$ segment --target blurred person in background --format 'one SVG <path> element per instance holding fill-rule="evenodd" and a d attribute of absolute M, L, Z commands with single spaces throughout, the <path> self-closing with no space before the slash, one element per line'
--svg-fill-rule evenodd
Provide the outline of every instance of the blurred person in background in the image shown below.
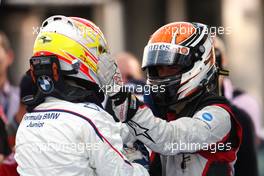
<path fill-rule="evenodd" d="M 31 77 L 27 75 L 24 75 L 21 80 L 20 83 L 19 87 L 20 89 L 20 101 L 18 110 L 16 114 L 15 115 L 14 122 L 19 125 L 24 115 L 27 111 L 26 106 L 23 101 L 23 98 L 29 95 L 31 95 L 35 93 L 36 91 L 36 87 L 34 86 L 33 85 Z M 8 140 L 9 138 L 9 144 L 12 149 L 15 145 L 15 143 L 16 129 L 9 128 L 9 135 Z"/>
<path fill-rule="evenodd" d="M 17 123 L 19 124 L 21 121 L 25 113 L 27 112 L 26 107 L 26 106 L 23 101 L 23 97 L 25 97 L 34 94 L 36 91 L 35 86 L 33 86 L 33 83 L 31 77 L 27 75 L 24 75 L 20 83 L 20 106 L 18 111 L 15 117 Z M 14 154 L 15 150 L 13 150 L 12 153 L 7 156 L 6 154 L 6 156 L 2 163 L 0 163 L 0 176 L 18 176 L 17 170 L 17 164 L 14 158 Z M 7 134 L 6 137 L 6 146 L 8 146 L 7 143 Z M 0 126 L 0 130 L 4 130 L 1 128 Z M 0 121 L 0 125 L 1 127 L 1 123 Z"/>
<path fill-rule="evenodd" d="M 95 24 L 88 20 L 76 17 L 52 16 L 43 22 L 41 30 L 35 41 L 33 55 L 30 61 L 30 68 L 29 73 L 34 84 L 38 90 L 32 94 L 23 98 L 29 112 L 25 114 L 19 126 L 16 137 L 16 149 L 15 158 L 18 164 L 18 172 L 22 175 L 60 175 L 67 176 L 76 175 L 80 176 L 93 175 L 103 176 L 107 175 L 142 176 L 148 175 L 147 170 L 141 165 L 136 162 L 135 157 L 126 157 L 127 152 L 123 147 L 123 143 L 120 134 L 120 127 L 107 112 L 102 109 L 102 102 L 107 91 L 107 85 L 121 87 L 117 86 L 122 82 L 120 73 L 113 59 L 108 50 L 108 46 L 102 32 Z M 133 153 L 133 149 L 129 154 Z"/>
<path fill-rule="evenodd" d="M 19 176 L 19 173 L 18 175 L 16 168 L 17 170 L 17 164 L 15 160 L 14 159 L 14 153 L 12 153 L 7 157 L 6 157 L 0 165 L 0 175 L 3 176 Z"/>
<path fill-rule="evenodd" d="M 2 118 L 1 117 L 0 115 L 0 165 L 5 158 L 7 156 L 11 153 L 11 150 L 8 144 L 8 140 L 7 136 L 6 125 Z"/>
<path fill-rule="evenodd" d="M 0 109 L 1 115 L 7 119 L 8 131 L 8 136 L 12 136 L 16 134 L 15 133 L 18 127 L 18 125 L 15 119 L 15 116 L 18 110 L 19 106 L 19 88 L 17 87 L 12 86 L 8 80 L 8 70 L 9 66 L 13 63 L 14 57 L 13 52 L 11 48 L 10 43 L 7 37 L 4 33 L 0 31 Z"/>
<path fill-rule="evenodd" d="M 259 142 L 257 153 L 258 158 L 258 162 L 259 172 L 260 176 L 264 176 L 264 163 L 263 165 L 264 161 L 264 141 L 263 139 L 264 137 L 262 137 Z"/>
<path fill-rule="evenodd" d="M 166 87 L 163 89 L 152 91 L 149 97 L 153 101 L 148 103 L 153 110 L 154 114 L 146 105 L 141 103 L 134 97 L 128 95 L 126 99 L 122 96 L 113 98 L 113 105 L 114 111 L 119 119 L 127 125 L 131 134 L 146 145 L 152 150 L 160 154 L 160 159 L 162 167 L 162 171 L 158 173 L 154 173 L 155 175 L 178 176 L 227 176 L 234 175 L 234 164 L 236 160 L 236 154 L 240 146 L 242 135 L 242 130 L 233 113 L 227 100 L 219 95 L 217 84 L 218 80 L 218 74 L 215 59 L 213 39 L 210 33 L 208 33 L 208 26 L 200 23 L 176 22 L 165 25 L 158 29 L 151 37 L 144 51 L 142 66 L 147 72 L 147 83 L 153 86 L 157 85 Z M 124 112 L 123 104 L 128 105 Z"/>
<path fill-rule="evenodd" d="M 122 53 L 117 53 L 115 56 L 116 62 L 120 71 L 120 72 L 122 75 L 123 82 L 126 83 L 132 80 L 144 81 L 144 79 L 142 73 L 141 66 L 138 59 L 131 53 L 127 52 L 120 52 Z"/>
<path fill-rule="evenodd" d="M 258 176 L 258 169 L 257 156 L 256 152 L 258 140 L 258 133 L 260 133 L 261 123 L 261 119 L 260 108 L 256 100 L 244 91 L 233 87 L 231 80 L 225 77 L 220 76 L 219 81 L 220 90 L 223 96 L 224 96 L 229 100 L 232 105 L 232 109 L 240 123 L 243 129 L 243 133 L 242 142 L 239 150 L 237 156 L 237 160 L 235 166 L 235 174 L 239 176 L 249 176 L 247 175 Z M 225 46 L 222 40 L 218 36 L 215 39 L 215 47 L 216 61 L 218 66 L 222 71 L 227 67 L 228 63 L 227 55 Z"/>
<path fill-rule="evenodd" d="M 36 86 L 33 86 L 33 83 L 31 77 L 29 75 L 25 74 L 22 78 L 20 82 L 20 104 L 18 112 L 16 114 L 15 118 L 17 123 L 20 124 L 21 121 L 23 117 L 27 111 L 27 107 L 24 102 L 24 98 L 28 96 L 33 95 L 37 92 L 37 90 Z"/>
<path fill-rule="evenodd" d="M 139 100 L 143 101 L 144 88 L 145 82 L 142 72 L 141 67 L 139 61 L 133 54 L 126 52 L 123 52 L 116 54 L 115 58 L 119 69 L 122 76 L 123 81 L 128 90 L 130 90 L 136 95 Z"/>

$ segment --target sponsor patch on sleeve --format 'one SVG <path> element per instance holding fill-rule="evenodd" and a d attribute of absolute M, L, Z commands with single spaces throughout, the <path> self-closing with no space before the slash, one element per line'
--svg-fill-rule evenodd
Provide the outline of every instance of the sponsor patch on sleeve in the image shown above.
<path fill-rule="evenodd" d="M 202 119 L 206 121 L 212 121 L 213 119 L 213 115 L 207 112 L 206 112 L 202 114 Z"/>

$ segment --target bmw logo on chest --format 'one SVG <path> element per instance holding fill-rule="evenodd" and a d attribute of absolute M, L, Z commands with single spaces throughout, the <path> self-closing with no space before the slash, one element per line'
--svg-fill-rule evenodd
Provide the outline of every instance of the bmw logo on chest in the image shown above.
<path fill-rule="evenodd" d="M 43 93 L 50 93 L 53 89 L 54 87 L 52 79 L 48 76 L 44 75 L 42 76 L 40 76 L 37 81 L 38 81 L 38 85 L 40 89 Z"/>

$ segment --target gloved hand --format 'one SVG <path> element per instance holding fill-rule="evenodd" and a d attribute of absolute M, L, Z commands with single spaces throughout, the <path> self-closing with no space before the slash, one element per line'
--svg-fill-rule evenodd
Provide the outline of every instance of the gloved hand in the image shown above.
<path fill-rule="evenodd" d="M 98 70 L 97 72 L 98 78 L 101 84 L 101 90 L 103 90 L 105 94 L 111 97 L 112 96 L 119 92 L 120 92 L 121 88 L 123 85 L 122 77 L 120 72 L 117 66 L 113 57 L 108 53 L 104 53 L 99 56 L 98 65 Z"/>
<path fill-rule="evenodd" d="M 122 122 L 124 122 L 132 118 L 134 114 L 135 114 L 138 107 L 138 101 L 135 96 L 130 93 L 125 91 L 126 90 L 123 86 L 123 83 L 121 74 L 115 62 L 114 58 L 111 57 L 109 53 L 105 53 L 99 56 L 98 67 L 98 72 L 97 72 L 99 80 L 101 84 L 101 90 L 103 90 L 105 94 L 109 97 L 110 105 L 116 117 Z"/>
<path fill-rule="evenodd" d="M 149 157 L 149 153 L 147 149 L 142 142 L 141 142 L 137 140 L 137 141 L 132 144 L 133 143 L 129 143 L 125 145 L 124 146 L 124 154 L 130 162 L 138 163 L 139 164 L 146 168 L 148 171 L 149 169 L 149 163 L 150 159 Z"/>
<path fill-rule="evenodd" d="M 108 100 L 116 118 L 121 122 L 127 122 L 134 117 L 139 107 L 140 106 L 144 104 L 144 103 L 139 101 L 136 96 L 129 92 L 123 92 L 121 91 L 113 96 L 109 97 L 109 100 Z"/>

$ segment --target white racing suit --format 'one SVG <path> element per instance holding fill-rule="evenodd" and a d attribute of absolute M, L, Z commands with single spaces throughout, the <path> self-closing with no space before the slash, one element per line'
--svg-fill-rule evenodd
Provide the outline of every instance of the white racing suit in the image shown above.
<path fill-rule="evenodd" d="M 105 176 L 109 175 L 114 176 L 148 176 L 147 171 L 140 165 L 128 162 L 126 158 L 122 153 L 123 144 L 120 134 L 120 125 L 114 122 L 111 116 L 98 106 L 91 103 L 86 104 L 82 103 L 76 104 L 49 97 L 46 101 L 35 108 L 33 112 L 25 114 L 17 132 L 16 141 L 16 151 L 15 158 L 18 164 L 18 171 L 20 175 L 25 176 L 91 176 L 96 175 L 101 176 Z"/>
<path fill-rule="evenodd" d="M 192 118 L 188 117 L 182 117 L 176 120 L 168 122 L 159 118 L 154 117 L 153 113 L 147 106 L 143 105 L 139 109 L 134 117 L 129 121 L 127 123 L 130 133 L 127 132 L 127 128 L 125 126 L 122 134 L 123 138 L 131 138 L 135 137 L 144 143 L 152 150 L 160 154 L 161 155 L 162 173 L 163 176 L 202 176 L 213 175 L 228 176 L 234 175 L 234 171 L 233 166 L 236 160 L 236 155 L 240 142 L 238 141 L 239 144 L 234 145 L 232 140 L 230 140 L 230 135 L 241 138 L 241 129 L 239 125 L 231 116 L 232 112 L 225 106 L 215 105 L 206 106 L 194 114 Z M 215 165 L 222 166 L 226 169 L 228 173 L 222 174 L 213 169 Z M 235 127 L 237 130 L 230 130 Z"/>

